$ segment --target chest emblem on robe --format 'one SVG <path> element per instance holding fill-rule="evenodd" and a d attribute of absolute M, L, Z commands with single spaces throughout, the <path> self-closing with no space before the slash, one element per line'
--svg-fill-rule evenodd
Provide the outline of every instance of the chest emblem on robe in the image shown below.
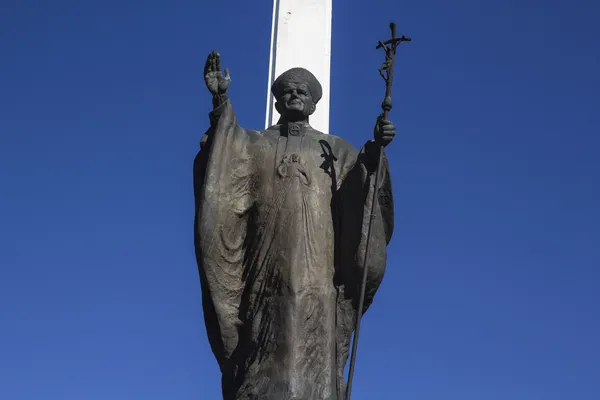
<path fill-rule="evenodd" d="M 283 155 L 280 165 L 279 163 L 277 170 L 278 174 L 281 178 L 285 180 L 294 177 L 298 178 L 304 185 L 308 186 L 312 183 L 308 172 L 306 168 L 306 160 L 304 160 L 300 154 L 296 153 L 287 153 Z"/>

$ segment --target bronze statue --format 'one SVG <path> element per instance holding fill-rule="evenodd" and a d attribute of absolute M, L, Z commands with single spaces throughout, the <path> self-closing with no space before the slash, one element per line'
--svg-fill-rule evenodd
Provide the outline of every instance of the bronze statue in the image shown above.
<path fill-rule="evenodd" d="M 344 369 L 357 316 L 369 307 L 384 275 L 387 247 L 393 231 L 393 206 L 389 167 L 383 149 L 395 136 L 395 125 L 381 116 L 377 119 L 373 140 L 368 140 L 359 152 L 341 137 L 320 133 L 308 124 L 322 93 L 321 85 L 312 73 L 302 68 L 293 68 L 276 79 L 272 88 L 280 118 L 279 123 L 263 131 L 244 129 L 239 124 L 226 93 L 231 81 L 227 68 L 222 74 L 219 54 L 212 52 L 205 63 L 205 82 L 213 97 L 213 110 L 210 114 L 210 127 L 201 140 L 201 149 L 194 162 L 194 187 L 196 203 L 195 244 L 203 298 L 203 306 L 209 341 L 222 373 L 223 400 L 343 400 L 346 388 Z M 361 285 L 365 268 L 367 272 L 363 307 L 358 314 Z M 381 159 L 381 174 L 375 189 L 375 174 Z M 370 239 L 368 258 L 365 249 L 368 235 Z"/>

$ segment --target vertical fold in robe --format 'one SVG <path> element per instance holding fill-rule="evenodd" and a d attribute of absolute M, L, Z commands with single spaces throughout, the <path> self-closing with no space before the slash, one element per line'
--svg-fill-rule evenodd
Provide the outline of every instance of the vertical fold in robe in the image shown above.
<path fill-rule="evenodd" d="M 387 254 L 386 247 L 392 236 L 394 225 L 394 216 L 392 191 L 388 160 L 384 153 L 381 169 L 381 177 L 374 207 L 373 206 L 373 196 L 375 189 L 375 173 L 376 165 L 372 162 L 373 156 L 367 157 L 366 149 L 374 147 L 368 142 L 361 150 L 354 164 L 341 180 L 337 195 L 336 234 L 337 238 L 336 251 L 336 269 L 335 282 L 338 292 L 336 329 L 337 335 L 338 399 L 345 398 L 346 383 L 344 376 L 344 368 L 348 359 L 350 342 L 355 326 L 363 274 L 367 239 L 369 232 L 369 221 L 373 213 L 374 217 L 371 227 L 369 254 L 367 261 L 367 281 L 363 313 L 368 309 L 381 282 L 385 271 Z"/>
<path fill-rule="evenodd" d="M 238 316 L 241 296 L 244 288 L 242 276 L 248 218 L 249 212 L 253 204 L 253 187 L 254 166 L 247 147 L 259 133 L 245 130 L 239 126 L 229 100 L 210 114 L 211 126 L 202 140 L 202 148 L 194 162 L 194 187 L 196 203 L 195 232 L 196 253 L 201 283 L 205 321 L 210 344 L 222 371 L 227 370 L 227 364 L 238 343 L 238 331 L 240 322 Z"/>

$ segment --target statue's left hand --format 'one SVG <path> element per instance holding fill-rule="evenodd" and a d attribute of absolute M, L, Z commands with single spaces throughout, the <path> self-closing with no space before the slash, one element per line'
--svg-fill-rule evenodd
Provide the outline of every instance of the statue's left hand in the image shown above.
<path fill-rule="evenodd" d="M 384 120 L 382 115 L 380 115 L 375 126 L 374 130 L 374 134 L 375 142 L 384 147 L 390 144 L 394 137 L 395 137 L 396 131 L 394 124 L 388 120 Z"/>

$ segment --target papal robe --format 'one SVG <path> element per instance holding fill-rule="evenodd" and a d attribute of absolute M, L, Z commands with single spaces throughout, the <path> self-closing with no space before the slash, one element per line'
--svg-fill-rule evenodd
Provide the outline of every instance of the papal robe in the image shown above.
<path fill-rule="evenodd" d="M 393 231 L 393 206 L 389 170 L 385 156 L 376 204 L 372 209 L 376 164 L 363 147 L 360 152 L 342 138 L 321 133 L 302 123 L 276 125 L 262 132 L 244 129 L 238 123 L 229 100 L 210 113 L 211 126 L 203 138 L 201 149 L 194 163 L 194 183 L 196 203 L 195 244 L 200 277 L 205 321 L 210 344 L 222 372 L 222 389 L 224 400 L 342 400 L 345 392 L 344 367 L 348 357 L 350 340 L 354 328 L 363 271 L 364 255 L 370 215 L 374 212 L 369 255 L 365 311 L 371 303 L 384 274 L 386 259 L 386 248 Z"/>

